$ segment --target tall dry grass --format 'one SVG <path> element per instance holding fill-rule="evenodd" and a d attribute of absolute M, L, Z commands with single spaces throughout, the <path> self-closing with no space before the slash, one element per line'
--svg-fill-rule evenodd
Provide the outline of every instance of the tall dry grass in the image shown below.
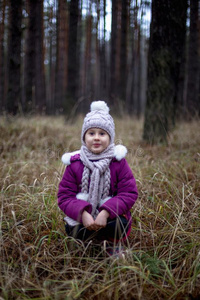
<path fill-rule="evenodd" d="M 1 174 L 0 178 L 1 188 L 0 233 L 0 299 L 139 299 L 199 299 L 200 295 L 200 190 L 199 182 L 200 172 L 200 147 L 199 122 L 185 123 L 179 124 L 169 138 L 169 146 L 149 146 L 142 143 L 142 121 L 128 119 L 116 119 L 116 143 L 122 143 L 127 146 L 129 152 L 127 159 L 134 173 L 139 191 L 139 198 L 132 211 L 133 219 L 132 232 L 128 242 L 126 260 L 118 260 L 106 256 L 103 250 L 90 244 L 86 245 L 72 240 L 65 234 L 62 214 L 57 207 L 56 197 L 58 185 L 64 170 L 60 157 L 64 152 L 79 149 L 82 118 L 78 118 L 75 124 L 66 124 L 62 118 L 45 117 L 17 118 L 6 119 L 2 117 L 0 121 L 0 147 L 1 155 L 0 166 Z"/>

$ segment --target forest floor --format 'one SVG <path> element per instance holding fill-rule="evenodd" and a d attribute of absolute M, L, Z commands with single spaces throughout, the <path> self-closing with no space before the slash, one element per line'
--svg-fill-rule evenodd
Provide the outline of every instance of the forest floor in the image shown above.
<path fill-rule="evenodd" d="M 132 228 L 124 260 L 106 256 L 103 250 L 95 248 L 90 244 L 86 246 L 67 237 L 64 230 L 63 215 L 57 206 L 56 197 L 59 183 L 65 168 L 60 159 L 64 152 L 80 149 L 80 140 L 82 117 L 78 118 L 75 124 L 67 124 L 62 117 L 47 117 L 13 118 L 7 119 L 0 117 L 0 184 L 1 188 L 0 233 L 0 299 L 68 299 L 139 299 L 143 300 L 170 299 L 200 299 L 200 160 L 200 122 L 180 123 L 170 135 L 168 146 L 147 146 L 142 141 L 142 122 L 128 118 L 116 120 L 116 144 L 123 143 L 128 149 L 127 159 L 136 179 L 139 192 L 139 198 L 132 210 L 133 221 Z"/>

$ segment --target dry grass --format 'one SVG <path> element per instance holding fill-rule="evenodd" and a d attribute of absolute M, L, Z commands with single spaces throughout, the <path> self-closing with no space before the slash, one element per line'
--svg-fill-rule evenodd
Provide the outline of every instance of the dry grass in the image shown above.
<path fill-rule="evenodd" d="M 64 232 L 63 217 L 57 206 L 56 195 L 59 181 L 65 168 L 60 161 L 61 153 L 78 149 L 80 145 L 81 118 L 73 125 L 66 124 L 62 118 L 40 117 L 32 117 L 29 119 L 15 118 L 7 120 L 0 118 L 0 143 L 1 159 L 0 163 L 1 173 L 0 248 L 0 299 L 139 299 L 143 300 L 160 299 L 199 299 L 200 293 L 200 191 L 199 183 L 200 171 L 200 147 L 199 122 L 195 121 L 189 124 L 184 123 L 180 124 L 169 138 L 169 146 L 149 146 L 141 143 L 142 129 L 142 122 L 129 119 L 123 120 L 116 120 L 116 143 L 123 143 L 130 150 L 127 158 L 136 178 L 140 196 L 133 210 L 133 228 L 127 249 L 126 261 L 122 261 L 106 257 L 101 249 L 95 248 L 90 244 L 85 246 L 69 239 Z"/>

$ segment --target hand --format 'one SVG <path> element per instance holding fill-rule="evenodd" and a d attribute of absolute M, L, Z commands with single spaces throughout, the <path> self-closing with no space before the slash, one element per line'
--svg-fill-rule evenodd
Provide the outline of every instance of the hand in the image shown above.
<path fill-rule="evenodd" d="M 85 228 L 87 228 L 89 230 L 96 230 L 96 227 L 95 222 L 91 214 L 90 215 L 87 211 L 83 211 L 82 216 L 82 222 Z"/>
<path fill-rule="evenodd" d="M 95 220 L 95 225 L 96 225 L 98 229 L 106 227 L 107 224 L 107 220 L 109 216 L 109 212 L 105 210 L 102 210 L 98 215 L 96 219 Z"/>

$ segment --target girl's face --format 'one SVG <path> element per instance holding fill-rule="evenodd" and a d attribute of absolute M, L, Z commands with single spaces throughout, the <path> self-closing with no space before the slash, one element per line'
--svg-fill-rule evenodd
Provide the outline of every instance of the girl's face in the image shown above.
<path fill-rule="evenodd" d="M 109 134 L 105 131 L 101 129 L 97 128 L 91 128 L 87 130 L 85 134 L 85 143 L 88 149 L 95 154 L 99 154 L 105 150 L 108 146 L 110 143 L 110 138 Z"/>

